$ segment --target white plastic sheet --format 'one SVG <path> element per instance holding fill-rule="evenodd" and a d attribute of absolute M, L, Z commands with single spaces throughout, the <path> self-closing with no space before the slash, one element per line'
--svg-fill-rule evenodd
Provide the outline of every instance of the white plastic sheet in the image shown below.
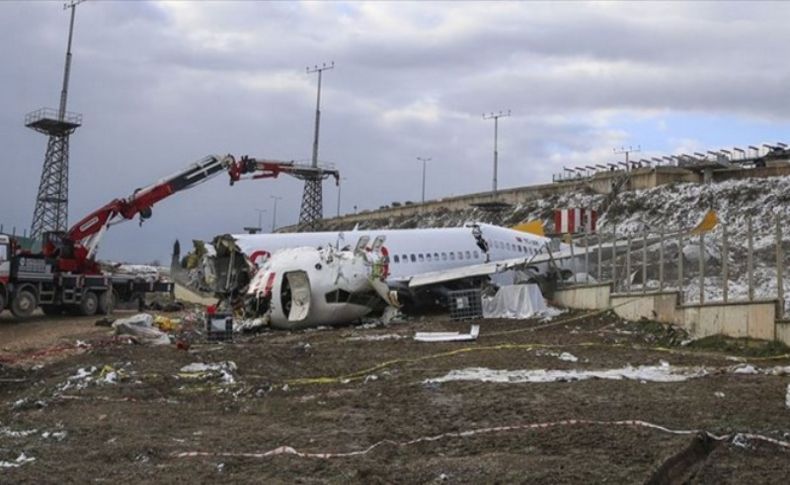
<path fill-rule="evenodd" d="M 483 298 L 482 305 L 483 314 L 484 318 L 529 318 L 545 312 L 548 308 L 538 285 L 534 284 L 525 284 L 521 285 L 509 285 L 500 287 L 495 296 L 488 298 Z"/>

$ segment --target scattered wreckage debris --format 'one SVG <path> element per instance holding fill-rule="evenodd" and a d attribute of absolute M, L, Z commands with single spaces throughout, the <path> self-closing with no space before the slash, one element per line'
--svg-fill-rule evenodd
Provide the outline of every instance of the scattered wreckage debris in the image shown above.
<path fill-rule="evenodd" d="M 469 333 L 451 332 L 417 332 L 414 337 L 414 340 L 422 342 L 448 342 L 471 341 L 476 340 L 479 334 L 480 325 L 472 325 Z"/>

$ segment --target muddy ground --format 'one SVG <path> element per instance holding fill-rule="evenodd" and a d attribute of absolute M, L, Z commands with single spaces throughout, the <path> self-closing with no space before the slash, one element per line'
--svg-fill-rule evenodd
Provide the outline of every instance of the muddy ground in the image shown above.
<path fill-rule="evenodd" d="M 641 483 L 653 478 L 687 479 L 693 483 L 790 483 L 790 448 L 736 433 L 754 433 L 782 442 L 790 441 L 790 412 L 785 403 L 790 375 L 733 374 L 737 361 L 729 354 L 680 344 L 685 336 L 659 325 L 626 323 L 609 314 L 565 314 L 546 321 L 481 321 L 480 338 L 476 342 L 422 343 L 412 340 L 415 331 L 468 330 L 470 324 L 428 319 L 377 327 L 348 327 L 300 332 L 276 332 L 240 337 L 232 344 L 193 343 L 187 351 L 172 346 L 148 347 L 110 338 L 108 328 L 94 327 L 91 319 L 37 319 L 23 324 L 0 318 L 0 483 L 178 482 L 346 483 L 571 483 L 588 482 Z M 658 364 L 663 360 L 674 366 L 706 366 L 711 374 L 680 382 L 641 382 L 637 380 L 592 380 L 542 383 L 424 382 L 455 370 L 476 367 L 499 369 L 605 369 Z M 790 365 L 790 358 L 746 357 L 757 369 Z M 187 372 L 181 369 L 191 363 L 230 363 L 216 370 Z M 564 351 L 579 359 L 575 362 L 558 358 Z M 704 430 L 720 440 L 693 431 Z"/>

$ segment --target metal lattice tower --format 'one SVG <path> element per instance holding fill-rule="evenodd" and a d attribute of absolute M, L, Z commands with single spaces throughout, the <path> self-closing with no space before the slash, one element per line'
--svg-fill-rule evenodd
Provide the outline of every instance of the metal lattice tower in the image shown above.
<path fill-rule="evenodd" d="M 300 230 L 317 230 L 323 215 L 322 176 L 305 178 L 305 183 L 300 213 L 299 224 Z M 321 85 L 323 71 L 333 69 L 334 62 L 328 65 L 324 63 L 321 67 L 315 66 L 312 70 L 308 67 L 306 70 L 308 74 L 313 73 L 318 73 L 317 97 L 314 138 L 312 154 L 312 167 L 317 169 L 318 163 L 318 145 L 319 139 L 320 117 Z"/>
<path fill-rule="evenodd" d="M 32 238 L 39 238 L 47 231 L 66 231 L 68 224 L 68 190 L 69 136 L 82 124 L 82 115 L 66 111 L 71 60 L 71 48 L 76 6 L 84 0 L 73 0 L 63 6 L 71 9 L 69 32 L 59 110 L 43 108 L 28 114 L 25 118 L 25 126 L 49 136 L 30 233 Z"/>

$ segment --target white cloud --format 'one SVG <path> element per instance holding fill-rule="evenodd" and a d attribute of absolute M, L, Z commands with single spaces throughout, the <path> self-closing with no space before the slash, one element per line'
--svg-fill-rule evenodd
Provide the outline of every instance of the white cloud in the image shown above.
<path fill-rule="evenodd" d="M 394 200 L 416 199 L 419 194 L 417 156 L 430 156 L 428 196 L 486 190 L 490 187 L 492 127 L 479 116 L 492 110 L 511 109 L 514 115 L 500 124 L 500 186 L 547 182 L 564 165 L 611 160 L 613 146 L 643 144 L 644 156 L 664 155 L 654 145 L 677 151 L 710 148 L 705 129 L 711 118 L 732 126 L 787 127 L 790 101 L 785 95 L 790 69 L 781 56 L 790 42 L 790 30 L 785 28 L 790 3 L 652 2 L 497 2 L 89 2 L 78 6 L 70 108 L 85 113 L 85 124 L 72 139 L 71 219 L 210 153 L 248 153 L 271 158 L 306 160 L 311 152 L 316 78 L 304 72 L 305 66 L 335 60 L 337 68 L 324 74 L 320 159 L 334 163 L 344 172 L 343 207 L 375 207 Z M 0 184 L 0 207 L 12 208 L 0 214 L 0 223 L 28 226 L 44 150 L 44 138 L 20 126 L 25 112 L 57 102 L 68 16 L 57 5 L 45 2 L 0 2 L 0 36 L 3 76 L 0 80 L 0 142 L 6 153 Z M 163 204 L 142 231 L 129 225 L 110 236 L 102 251 L 118 259 L 131 253 L 162 258 L 171 237 L 189 238 L 236 230 L 258 217 L 238 211 L 239 205 L 270 205 L 270 194 L 286 197 L 278 209 L 281 222 L 297 219 L 301 183 L 286 178 L 233 189 L 218 181 Z M 336 188 L 325 186 L 326 213 L 333 213 Z M 676 117 L 683 117 L 686 133 L 677 133 Z"/>

